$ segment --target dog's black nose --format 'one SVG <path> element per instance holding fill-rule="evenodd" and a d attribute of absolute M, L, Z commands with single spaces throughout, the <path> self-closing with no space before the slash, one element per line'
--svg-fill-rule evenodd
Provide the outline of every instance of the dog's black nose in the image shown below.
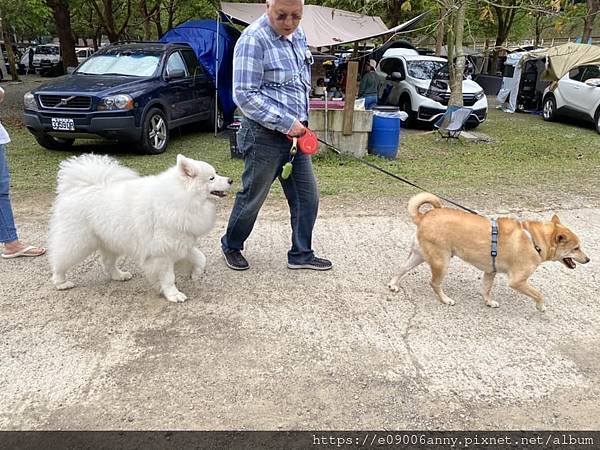
<path fill-rule="evenodd" d="M 587 256 L 585 263 L 587 263 L 591 261 L 592 260 L 588 257 Z"/>
<path fill-rule="evenodd" d="M 228 184 L 231 184 L 229 185 L 233 184 L 233 180 L 230 178 L 228 178 Z"/>

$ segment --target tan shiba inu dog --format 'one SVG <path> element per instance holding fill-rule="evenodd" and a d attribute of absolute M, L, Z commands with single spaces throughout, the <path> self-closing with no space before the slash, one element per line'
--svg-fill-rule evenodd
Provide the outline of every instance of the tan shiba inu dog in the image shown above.
<path fill-rule="evenodd" d="M 417 231 L 408 259 L 387 286 L 396 293 L 399 288 L 398 282 L 407 272 L 424 262 L 428 263 L 431 269 L 432 276 L 430 284 L 442 303 L 453 306 L 454 301 L 443 292 L 441 284 L 446 274 L 450 258 L 456 255 L 484 272 L 482 293 L 487 306 L 498 307 L 499 303 L 491 299 L 491 291 L 496 272 L 506 273 L 512 288 L 532 298 L 536 303 L 537 310 L 545 311 L 544 298 L 540 291 L 530 285 L 528 279 L 541 263 L 548 261 L 559 261 L 572 270 L 576 267 L 575 262 L 584 264 L 591 261 L 581 249 L 579 238 L 559 221 L 558 216 L 554 215 L 549 223 L 537 221 L 520 221 L 508 218 L 497 219 L 498 233 L 497 255 L 495 259 L 496 271 L 494 271 L 491 253 L 491 221 L 484 217 L 449 208 L 443 208 L 439 198 L 429 193 L 421 193 L 411 198 L 408 203 L 408 210 L 413 221 L 417 226 Z M 434 208 L 424 213 L 420 212 L 420 207 L 425 204 L 430 204 Z"/>

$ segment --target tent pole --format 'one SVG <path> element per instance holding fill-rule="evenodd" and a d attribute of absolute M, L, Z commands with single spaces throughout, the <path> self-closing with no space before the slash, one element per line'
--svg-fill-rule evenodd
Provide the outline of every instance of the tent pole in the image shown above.
<path fill-rule="evenodd" d="M 220 14 L 218 10 L 217 13 L 216 48 L 216 55 L 215 78 L 215 108 L 214 115 L 215 113 L 214 121 L 215 125 L 214 130 L 214 136 L 217 137 L 218 127 L 218 84 L 219 62 L 219 46 L 220 18 Z"/>

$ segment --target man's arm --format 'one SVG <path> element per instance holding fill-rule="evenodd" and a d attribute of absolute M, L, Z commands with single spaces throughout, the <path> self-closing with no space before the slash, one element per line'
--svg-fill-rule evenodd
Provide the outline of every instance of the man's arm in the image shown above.
<path fill-rule="evenodd" d="M 264 73 L 263 56 L 263 49 L 253 36 L 242 36 L 235 47 L 233 62 L 233 97 L 236 104 L 246 116 L 267 128 L 279 131 L 285 134 L 295 133 L 298 124 L 296 118 L 289 114 L 283 113 L 266 97 L 260 91 Z"/>

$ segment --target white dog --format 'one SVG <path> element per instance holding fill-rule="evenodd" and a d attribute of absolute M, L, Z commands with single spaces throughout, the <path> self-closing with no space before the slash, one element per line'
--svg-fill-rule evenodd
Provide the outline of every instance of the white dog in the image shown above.
<path fill-rule="evenodd" d="M 131 274 L 117 269 L 116 262 L 119 255 L 127 255 L 136 259 L 151 282 L 158 284 L 166 299 L 173 302 L 184 302 L 187 297 L 175 287 L 174 264 L 179 261 L 189 261 L 196 273 L 201 272 L 207 262 L 204 254 L 194 247 L 198 237 L 208 232 L 214 225 L 216 213 L 215 200 L 226 195 L 232 184 L 231 179 L 217 175 L 214 168 L 205 162 L 197 161 L 178 155 L 176 165 L 158 175 L 141 177 L 136 172 L 122 166 L 114 159 L 107 156 L 85 154 L 62 162 L 59 169 L 57 194 L 49 229 L 49 258 L 53 273 L 52 280 L 58 290 L 69 289 L 75 285 L 64 277 L 67 270 L 95 251 L 99 251 L 105 272 L 114 280 L 131 280 Z"/>

